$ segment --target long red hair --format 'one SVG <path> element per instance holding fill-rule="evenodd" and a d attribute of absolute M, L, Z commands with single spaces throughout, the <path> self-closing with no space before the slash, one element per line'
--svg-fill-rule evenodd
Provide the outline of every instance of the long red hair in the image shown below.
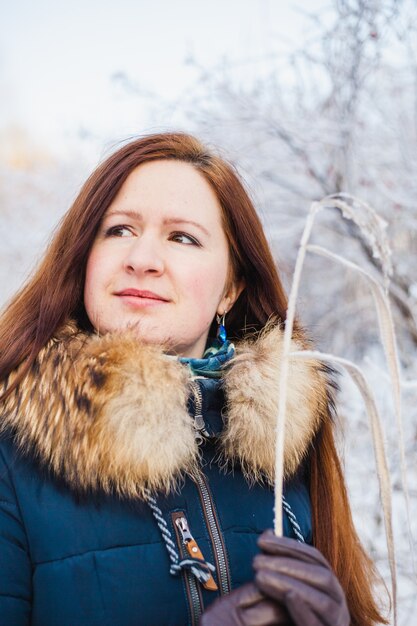
<path fill-rule="evenodd" d="M 131 171 L 143 163 L 159 159 L 175 159 L 192 164 L 212 186 L 222 207 L 224 228 L 229 242 L 234 277 L 243 279 L 245 287 L 228 316 L 228 334 L 239 339 L 249 332 L 261 330 L 270 319 L 277 319 L 285 324 L 287 299 L 261 224 L 254 207 L 234 168 L 217 155 L 210 153 L 195 137 L 182 133 L 162 133 L 142 137 L 126 144 L 104 161 L 86 181 L 74 203 L 65 216 L 36 273 L 11 302 L 0 319 L 0 381 L 24 361 L 21 378 L 34 361 L 39 351 L 69 317 L 75 319 L 81 328 L 92 329 L 84 308 L 83 293 L 85 269 L 90 250 L 104 214 Z M 309 456 L 314 536 L 314 543 L 329 560 L 346 593 L 350 610 L 352 626 L 368 626 L 383 621 L 373 596 L 372 587 L 375 577 L 373 566 L 363 549 L 353 526 L 344 480 L 334 443 L 332 418 L 329 410 L 313 443 Z"/>

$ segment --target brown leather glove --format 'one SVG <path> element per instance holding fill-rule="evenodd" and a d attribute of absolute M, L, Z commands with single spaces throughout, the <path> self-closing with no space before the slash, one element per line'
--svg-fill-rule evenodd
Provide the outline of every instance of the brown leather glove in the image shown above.
<path fill-rule="evenodd" d="M 203 614 L 200 623 L 201 626 L 294 626 L 292 620 L 289 619 L 287 611 L 275 601 L 265 598 L 256 587 L 254 583 L 248 583 L 231 592 L 229 595 L 218 598 Z"/>
<path fill-rule="evenodd" d="M 285 606 L 295 626 L 349 626 L 350 618 L 345 596 L 339 582 L 325 558 L 318 550 L 310 546 L 285 537 L 276 537 L 272 530 L 267 530 L 260 536 L 258 543 L 263 553 L 256 556 L 254 560 L 254 567 L 256 572 L 255 581 L 257 586 L 265 596 Z"/>

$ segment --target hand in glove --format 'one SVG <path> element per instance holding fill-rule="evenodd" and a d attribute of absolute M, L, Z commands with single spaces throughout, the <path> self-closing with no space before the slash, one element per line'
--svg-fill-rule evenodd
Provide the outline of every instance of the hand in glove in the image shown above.
<path fill-rule="evenodd" d="M 228 595 L 219 598 L 203 613 L 200 623 L 201 626 L 294 626 L 292 620 L 289 619 L 287 611 L 275 601 L 265 598 L 252 582 L 239 587 Z"/>
<path fill-rule="evenodd" d="M 349 626 L 350 618 L 344 593 L 328 562 L 318 550 L 310 546 L 285 537 L 278 537 L 269 529 L 261 535 L 258 542 L 263 554 L 257 555 L 254 560 L 254 566 L 256 573 L 255 582 L 260 591 L 267 597 L 277 602 L 286 608 L 293 623 L 297 626 Z"/>

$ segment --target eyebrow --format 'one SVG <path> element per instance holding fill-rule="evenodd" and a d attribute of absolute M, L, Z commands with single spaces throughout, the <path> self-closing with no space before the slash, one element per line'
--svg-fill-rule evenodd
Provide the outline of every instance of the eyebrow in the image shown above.
<path fill-rule="evenodd" d="M 171 225 L 186 224 L 194 226 L 199 229 L 209 237 L 211 236 L 209 231 L 201 224 L 192 220 L 185 219 L 180 217 L 174 217 L 170 218 L 164 219 L 163 224 L 166 225 Z M 136 211 L 125 209 L 127 210 L 112 211 L 107 214 L 105 218 L 111 217 L 116 215 L 125 216 L 141 221 L 142 221 L 142 215 Z"/>

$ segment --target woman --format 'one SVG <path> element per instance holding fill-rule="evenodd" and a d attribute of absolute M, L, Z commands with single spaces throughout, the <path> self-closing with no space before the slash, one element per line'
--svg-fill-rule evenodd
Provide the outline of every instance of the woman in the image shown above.
<path fill-rule="evenodd" d="M 1 318 L 0 376 L 2 381 L 0 458 L 0 617 L 7 626 L 64 626 L 190 624 L 293 624 L 370 625 L 382 620 L 372 594 L 373 568 L 354 531 L 332 430 L 332 379 L 320 362 L 292 363 L 285 448 L 284 539 L 264 530 L 272 527 L 276 398 L 286 300 L 268 245 L 252 204 L 233 168 L 189 135 L 168 133 L 143 137 L 120 148 L 91 175 L 63 221 L 36 274 L 10 304 Z M 302 329 L 296 327 L 294 349 L 307 345 Z"/>

